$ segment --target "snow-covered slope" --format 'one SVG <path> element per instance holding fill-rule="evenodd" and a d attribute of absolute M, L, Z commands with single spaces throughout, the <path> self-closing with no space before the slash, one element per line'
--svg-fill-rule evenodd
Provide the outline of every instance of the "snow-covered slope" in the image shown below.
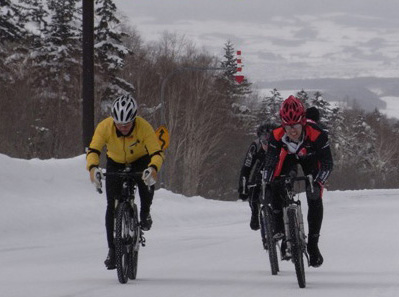
<path fill-rule="evenodd" d="M 307 289 L 298 289 L 293 265 L 287 262 L 281 263 L 281 273 L 277 276 L 271 276 L 267 255 L 262 249 L 258 232 L 251 231 L 248 226 L 250 211 L 247 203 L 206 200 L 200 197 L 186 197 L 163 190 L 156 191 L 152 211 L 154 222 L 153 229 L 146 233 L 147 246 L 140 251 L 138 278 L 124 286 L 118 283 L 115 271 L 107 271 L 102 264 L 107 252 L 104 226 L 105 196 L 97 194 L 88 180 L 84 156 L 63 160 L 17 160 L 0 154 L 0 296 L 10 297 L 113 296 L 189 297 L 204 296 L 263 296 L 339 296 L 364 297 L 397 296 L 399 288 L 399 254 L 397 233 L 399 201 L 399 190 L 390 190 L 327 192 L 325 196 L 325 216 L 320 246 L 326 262 L 319 269 L 307 268 Z"/>

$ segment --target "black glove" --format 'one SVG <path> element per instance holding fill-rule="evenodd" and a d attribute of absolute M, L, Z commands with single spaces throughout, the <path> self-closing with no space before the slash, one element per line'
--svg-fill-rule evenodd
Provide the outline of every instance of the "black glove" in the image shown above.
<path fill-rule="evenodd" d="M 249 195 L 248 188 L 245 187 L 245 191 L 244 192 L 244 187 L 242 187 L 240 186 L 238 190 L 239 195 L 239 199 L 243 200 L 244 201 L 248 200 Z"/>
<path fill-rule="evenodd" d="M 249 196 L 250 195 L 246 194 L 240 193 L 239 196 L 240 199 L 244 201 L 248 200 Z"/>

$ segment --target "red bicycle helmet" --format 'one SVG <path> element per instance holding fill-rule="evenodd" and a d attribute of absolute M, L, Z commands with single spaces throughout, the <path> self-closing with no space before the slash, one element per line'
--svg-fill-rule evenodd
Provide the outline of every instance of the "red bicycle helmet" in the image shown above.
<path fill-rule="evenodd" d="M 305 109 L 301 101 L 297 98 L 291 95 L 282 103 L 280 110 L 280 116 L 282 123 L 283 127 L 284 126 L 290 125 L 288 126 L 294 125 L 299 123 L 302 125 L 306 125 Z"/>

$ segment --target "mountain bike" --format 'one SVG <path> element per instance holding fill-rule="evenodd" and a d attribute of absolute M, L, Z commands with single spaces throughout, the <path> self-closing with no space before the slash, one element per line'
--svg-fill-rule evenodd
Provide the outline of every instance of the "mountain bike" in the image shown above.
<path fill-rule="evenodd" d="M 137 206 L 135 202 L 135 195 L 137 184 L 136 180 L 141 179 L 142 172 L 132 172 L 130 166 L 126 166 L 124 170 L 116 172 L 108 172 L 104 173 L 104 177 L 111 176 L 116 176 L 122 179 L 122 191 L 120 197 L 117 197 L 115 201 L 114 235 L 115 253 L 118 281 L 123 284 L 128 282 L 128 278 L 132 280 L 136 279 L 138 262 L 138 256 L 140 245 L 144 247 L 145 245 L 145 241 L 144 234 L 140 227 Z"/>
<path fill-rule="evenodd" d="M 284 200 L 283 215 L 285 230 L 285 238 L 287 245 L 287 254 L 291 255 L 291 259 L 294 264 L 299 287 L 304 288 L 306 287 L 305 268 L 303 256 L 305 256 L 309 265 L 309 257 L 307 253 L 306 237 L 304 229 L 303 215 L 302 213 L 301 204 L 298 193 L 294 188 L 295 183 L 302 181 L 308 181 L 312 192 L 314 191 L 313 186 L 313 178 L 311 174 L 307 176 L 291 177 L 285 177 L 283 180 L 286 193 Z"/>

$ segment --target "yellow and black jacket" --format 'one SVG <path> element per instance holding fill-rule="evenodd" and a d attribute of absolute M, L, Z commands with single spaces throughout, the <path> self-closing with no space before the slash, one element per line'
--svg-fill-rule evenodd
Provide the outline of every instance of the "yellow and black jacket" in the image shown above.
<path fill-rule="evenodd" d="M 89 170 L 95 166 L 99 166 L 101 151 L 105 145 L 107 148 L 107 156 L 115 162 L 123 164 L 132 163 L 145 156 L 149 155 L 151 159 L 148 165 L 153 167 L 159 172 L 163 162 L 164 154 L 159 144 L 155 133 L 151 125 L 144 119 L 138 116 L 137 116 L 134 122 L 133 128 L 129 135 L 124 136 L 117 130 L 112 117 L 108 117 L 98 124 L 89 147 L 86 158 L 87 162 L 86 168 Z"/>

